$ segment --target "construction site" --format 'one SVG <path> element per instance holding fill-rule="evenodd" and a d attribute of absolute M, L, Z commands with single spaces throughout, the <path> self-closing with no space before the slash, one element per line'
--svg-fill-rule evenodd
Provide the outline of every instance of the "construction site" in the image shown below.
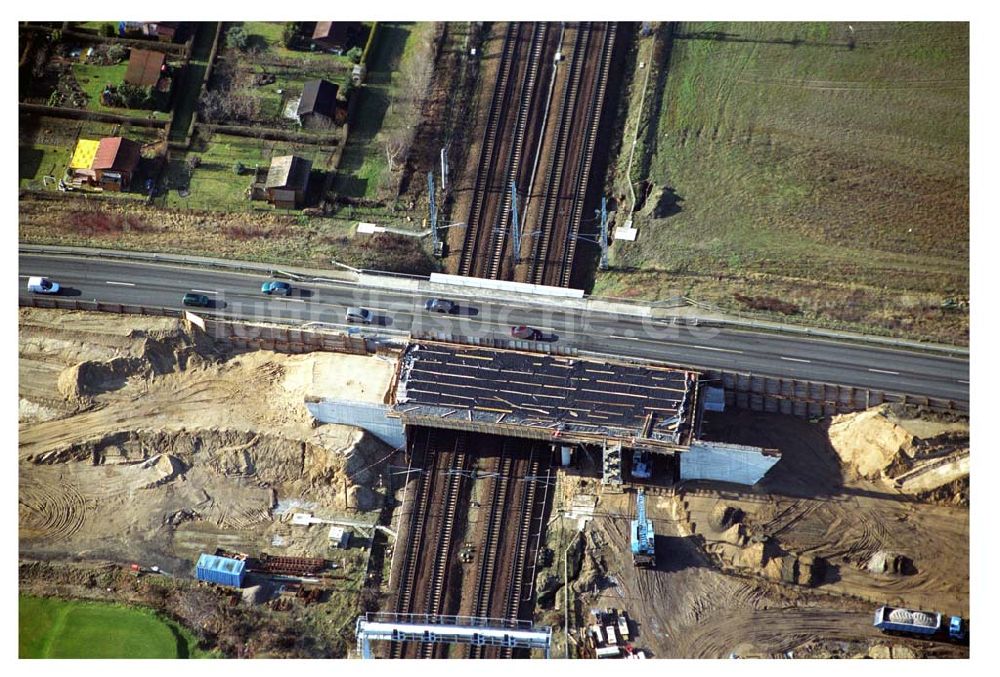
<path fill-rule="evenodd" d="M 958 656 L 968 648 L 951 643 L 881 636 L 870 618 L 881 603 L 968 616 L 968 419 L 889 405 L 818 421 L 718 407 L 713 383 L 690 369 L 420 340 L 347 352 L 313 351 L 279 340 L 223 340 L 182 319 L 22 308 L 20 315 L 19 539 L 22 559 L 117 562 L 188 579 L 201 555 L 233 559 L 248 578 L 216 587 L 222 596 L 241 589 L 243 603 L 276 609 L 315 608 L 372 657 L 675 657 L 875 655 Z M 648 519 L 649 559 L 637 567 L 636 517 Z M 407 634 L 421 624 L 435 627 L 435 636 Z M 529 638 L 510 640 L 520 627 Z"/>
<path fill-rule="evenodd" d="M 41 246 L 23 251 L 18 329 L 18 514 L 21 594 L 146 606 L 192 630 L 201 648 L 221 656 L 389 659 L 968 658 L 970 591 L 968 352 L 957 348 L 749 321 L 703 304 L 587 296 L 582 281 L 607 268 L 613 238 L 635 241 L 633 220 L 609 217 L 609 158 L 640 138 L 625 138 L 623 69 L 653 68 L 635 49 L 637 35 L 655 32 L 642 22 L 495 22 L 468 24 L 463 42 L 439 62 L 461 65 L 461 111 L 448 113 L 449 125 L 468 127 L 445 144 L 432 120 L 421 119 L 421 144 L 398 164 L 428 174 L 427 277 L 331 263 L 329 270 L 203 257 Z M 436 75 L 425 111 L 449 107 L 448 79 Z M 655 143 L 656 120 L 643 118 L 641 106 L 633 125 Z M 358 64 L 356 86 L 371 93 L 391 72 L 365 84 Z M 360 236 L 375 234 L 374 223 L 357 222 Z"/>

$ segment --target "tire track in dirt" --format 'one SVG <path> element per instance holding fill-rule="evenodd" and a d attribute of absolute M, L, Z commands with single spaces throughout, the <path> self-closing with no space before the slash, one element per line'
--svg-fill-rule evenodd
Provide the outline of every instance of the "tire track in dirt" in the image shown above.
<path fill-rule="evenodd" d="M 727 610 L 725 614 L 705 615 L 697 622 L 675 635 L 665 658 L 725 658 L 740 644 L 750 643 L 759 650 L 784 653 L 808 641 L 820 638 L 827 640 L 867 640 L 881 635 L 871 627 L 871 615 L 866 612 L 841 611 L 822 609 L 804 609 L 792 607 L 779 609 Z"/>
<path fill-rule="evenodd" d="M 88 508 L 87 502 L 74 485 L 63 480 L 56 484 L 43 483 L 34 479 L 21 476 L 19 480 L 19 520 L 21 527 L 21 537 L 43 538 L 53 542 L 67 540 L 83 526 Z"/>

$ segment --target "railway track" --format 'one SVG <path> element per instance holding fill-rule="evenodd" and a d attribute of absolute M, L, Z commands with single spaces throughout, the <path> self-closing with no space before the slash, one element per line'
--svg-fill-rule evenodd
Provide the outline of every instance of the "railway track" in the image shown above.
<path fill-rule="evenodd" d="M 528 472 L 524 478 L 525 490 L 521 492 L 521 517 L 517 534 L 513 565 L 510 569 L 505 606 L 505 612 L 503 618 L 518 621 L 523 603 L 522 594 L 523 581 L 527 565 L 527 556 L 530 544 L 531 526 L 534 517 L 535 499 L 540 462 L 534 453 L 528 465 Z M 502 647 L 499 652 L 499 658 L 512 658 L 514 651 L 511 647 Z"/>
<path fill-rule="evenodd" d="M 477 578 L 477 594 L 473 612 L 476 617 L 489 617 L 493 594 L 495 570 L 503 533 L 503 529 L 507 516 L 506 506 L 511 485 L 511 477 L 514 460 L 510 455 L 505 441 L 504 446 L 494 464 L 490 508 L 480 561 L 479 574 Z M 468 658 L 480 658 L 484 656 L 484 647 L 471 645 L 468 654 Z"/>
<path fill-rule="evenodd" d="M 601 51 L 596 87 L 586 116 L 587 124 L 583 151 L 580 155 L 576 174 L 577 178 L 575 188 L 572 193 L 573 206 L 568 224 L 569 228 L 564 245 L 564 252 L 559 265 L 558 282 L 559 286 L 568 287 L 571 281 L 573 265 L 586 196 L 599 132 L 603 103 L 607 90 L 608 79 L 617 31 L 617 24 L 612 22 L 608 24 L 604 34 L 604 41 Z"/>
<path fill-rule="evenodd" d="M 474 179 L 467 205 L 467 224 L 457 274 L 493 279 L 511 279 L 544 285 L 567 286 L 571 283 L 573 263 L 600 133 L 603 105 L 607 95 L 618 29 L 615 23 L 526 24 L 506 23 L 500 47 L 496 79 L 491 92 L 477 158 L 466 169 Z M 522 229 L 524 242 L 517 253 L 528 265 L 515 265 L 512 228 Z M 513 181 L 522 197 L 517 224 L 513 223 L 510 185 Z M 565 60 L 556 65 L 552 57 L 565 49 Z"/>
<path fill-rule="evenodd" d="M 417 473 L 415 493 L 411 503 L 407 545 L 403 563 L 402 574 L 396 607 L 396 613 L 411 613 L 417 566 L 422 546 L 430 498 L 430 491 L 433 478 L 433 457 L 429 468 L 427 462 L 427 454 L 431 433 L 430 429 L 418 429 L 411 450 L 412 455 L 420 454 L 421 462 L 421 472 Z M 399 642 L 391 642 L 389 652 L 390 658 L 403 658 L 403 644 Z M 424 440 L 420 445 L 417 438 Z"/>
<path fill-rule="evenodd" d="M 460 274 L 466 276 L 471 275 L 473 266 L 479 247 L 479 242 L 482 232 L 482 220 L 488 191 L 491 184 L 496 165 L 496 147 L 503 131 L 501 123 L 506 106 L 516 64 L 515 53 L 523 25 L 512 21 L 507 26 L 500 54 L 500 63 L 498 75 L 492 94 L 486 126 L 483 137 L 467 225 L 466 234 L 459 267 Z"/>
<path fill-rule="evenodd" d="M 430 616 L 469 615 L 477 617 L 517 619 L 524 614 L 534 594 L 532 557 L 537 557 L 541 535 L 539 518 L 546 506 L 539 503 L 540 492 L 548 487 L 539 474 L 549 471 L 548 445 L 447 430 L 416 428 L 411 441 L 411 468 L 420 471 L 414 474 L 405 503 L 405 550 L 400 551 L 395 612 L 402 614 L 426 614 Z M 388 655 L 393 658 L 446 658 L 450 653 L 448 645 L 416 642 L 390 642 Z M 475 535 L 467 534 L 469 500 L 475 457 L 482 453 L 487 475 L 480 480 L 484 489 Z M 474 541 L 477 558 L 474 568 L 465 569 L 457 546 L 471 537 Z M 468 656 L 493 658 L 512 655 L 495 647 L 468 646 Z"/>
<path fill-rule="evenodd" d="M 577 28 L 567 80 L 563 95 L 546 179 L 543 189 L 543 200 L 539 219 L 536 226 L 539 236 L 533 239 L 533 249 L 529 269 L 529 282 L 543 285 L 548 266 L 548 256 L 553 236 L 558 227 L 559 208 L 562 188 L 564 183 L 567 156 L 570 150 L 570 140 L 580 87 L 585 71 L 587 50 L 592 30 L 591 23 L 581 23 Z"/>
<path fill-rule="evenodd" d="M 525 150 L 525 137 L 531 112 L 535 102 L 543 53 L 548 39 L 549 28 L 547 23 L 539 23 L 534 26 L 527 67 L 527 75 L 523 81 L 518 100 L 518 111 L 514 127 L 514 132 L 504 175 L 505 182 L 500 186 L 501 191 L 500 206 L 496 213 L 492 230 L 492 244 L 489 265 L 486 276 L 491 279 L 498 279 L 501 273 L 504 256 L 511 228 L 517 228 L 520 224 L 513 224 L 511 215 L 512 197 L 508 187 L 511 181 L 517 182 L 520 177 L 521 159 Z"/>
<path fill-rule="evenodd" d="M 436 547 L 432 575 L 429 583 L 425 612 L 432 615 L 444 614 L 443 604 L 445 599 L 448 568 L 451 560 L 452 543 L 459 500 L 464 485 L 467 457 L 465 451 L 466 435 L 458 435 L 452 455 L 451 467 L 446 476 L 444 496 L 444 508 L 439 514 L 438 518 Z M 432 643 L 421 644 L 421 657 L 432 658 L 442 648 Z"/>

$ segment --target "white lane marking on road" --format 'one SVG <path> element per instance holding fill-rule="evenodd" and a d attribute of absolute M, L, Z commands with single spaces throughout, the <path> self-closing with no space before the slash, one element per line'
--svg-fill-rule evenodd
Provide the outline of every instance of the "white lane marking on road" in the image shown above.
<path fill-rule="evenodd" d="M 964 384 L 969 384 L 969 381 L 965 380 L 959 380 L 956 382 Z"/>
<path fill-rule="evenodd" d="M 196 289 L 192 289 L 191 291 L 200 293 L 211 294 L 215 295 L 219 293 L 218 291 L 206 290 Z"/>
<path fill-rule="evenodd" d="M 738 354 L 743 354 L 743 351 L 737 350 L 727 349 L 707 346 L 693 345 L 689 345 L 684 347 L 706 350 Z"/>
<path fill-rule="evenodd" d="M 895 371 L 886 370 L 871 368 L 866 369 L 870 372 L 880 373 L 892 375 L 899 375 L 899 372 Z"/>
<path fill-rule="evenodd" d="M 811 360 L 798 358 L 794 358 L 782 356 L 779 356 L 781 360 L 797 362 L 806 363 L 811 363 Z"/>
<path fill-rule="evenodd" d="M 32 276 L 26 275 L 19 275 L 18 277 L 22 279 L 27 279 L 31 277 Z"/>
<path fill-rule="evenodd" d="M 658 345 L 670 345 L 679 347 L 705 350 L 737 354 L 743 354 L 743 351 L 737 350 L 714 347 L 689 344 L 675 343 L 663 341 L 657 339 L 653 339 L 637 337 L 630 337 L 613 335 L 608 338 L 647 342 Z"/>
<path fill-rule="evenodd" d="M 306 301 L 302 299 L 291 298 L 285 297 L 272 297 L 277 300 L 281 300 L 289 302 L 306 303 Z"/>
<path fill-rule="evenodd" d="M 127 286 L 134 287 L 136 283 L 124 282 L 110 281 L 106 281 L 106 284 L 111 285 L 123 286 Z"/>

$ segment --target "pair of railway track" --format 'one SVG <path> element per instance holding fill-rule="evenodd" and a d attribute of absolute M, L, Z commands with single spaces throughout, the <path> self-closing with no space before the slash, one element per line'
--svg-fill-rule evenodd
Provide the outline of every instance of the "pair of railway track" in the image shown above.
<path fill-rule="evenodd" d="M 452 450 L 434 453 L 435 430 L 431 429 L 420 429 L 417 435 L 422 437 L 422 447 L 413 451 L 421 456 L 421 469 L 416 480 L 417 485 L 410 513 L 408 539 L 396 609 L 397 613 L 406 614 L 415 612 L 436 615 L 442 613 L 447 591 L 447 569 L 451 556 L 457 513 L 466 478 L 468 458 L 464 447 L 466 435 L 457 434 Z M 436 555 L 428 576 L 419 581 L 422 570 L 420 559 L 425 549 L 425 544 L 429 544 Z M 409 652 L 404 643 L 392 642 L 390 646 L 390 658 L 404 658 Z M 431 644 L 423 644 L 418 649 L 420 657 L 432 657 L 435 647 Z M 428 527 L 435 499 L 443 495 L 441 509 Z M 414 609 L 415 595 L 421 590 L 425 592 L 422 608 Z"/>
<path fill-rule="evenodd" d="M 542 182 L 542 206 L 529 222 L 526 208 L 521 214 L 528 246 L 516 254 L 527 253 L 528 266 L 523 281 L 568 286 L 599 127 L 617 30 L 613 22 L 601 29 L 584 21 L 576 26 L 561 95 L 553 108 L 549 99 L 541 108 L 539 94 L 548 81 L 551 95 L 559 72 L 554 65 L 543 71 L 553 54 L 561 53 L 565 27 L 559 32 L 558 44 L 552 44 L 556 29 L 550 24 L 507 23 L 503 38 L 496 81 L 493 89 L 481 143 L 464 244 L 458 270 L 461 275 L 500 279 L 516 278 L 519 274 L 511 259 L 512 229 L 521 229 L 522 223 L 513 223 L 510 184 L 514 182 L 520 191 L 528 184 L 527 199 L 531 199 L 539 157 L 545 148 L 547 161 Z M 595 61 L 592 43 L 595 32 L 603 35 Z M 535 164 L 526 171 L 521 158 L 534 154 Z M 547 129 L 550 115 L 555 121 L 550 141 Z"/>
<path fill-rule="evenodd" d="M 548 481 L 539 474 L 550 470 L 544 445 L 533 444 L 529 453 L 517 448 L 517 440 L 473 436 L 460 432 L 418 428 L 411 442 L 411 469 L 417 470 L 406 505 L 408 509 L 406 541 L 395 610 L 401 614 L 419 613 L 434 616 L 458 614 L 514 620 L 520 619 L 533 595 L 534 568 L 531 564 L 538 551 L 544 505 L 538 506 L 539 485 Z M 488 495 L 482 503 L 482 525 L 476 536 L 478 563 L 470 582 L 475 584 L 472 606 L 466 607 L 454 587 L 465 577 L 457 563 L 456 545 L 465 533 L 464 508 L 469 502 L 474 453 L 494 454 L 485 479 Z M 445 657 L 448 647 L 431 643 L 391 642 L 389 657 Z M 476 646 L 470 647 L 469 657 L 512 657 L 511 650 Z M 469 439 L 477 446 L 471 453 L 465 449 Z M 529 575 L 532 585 L 526 585 L 525 577 Z"/>

